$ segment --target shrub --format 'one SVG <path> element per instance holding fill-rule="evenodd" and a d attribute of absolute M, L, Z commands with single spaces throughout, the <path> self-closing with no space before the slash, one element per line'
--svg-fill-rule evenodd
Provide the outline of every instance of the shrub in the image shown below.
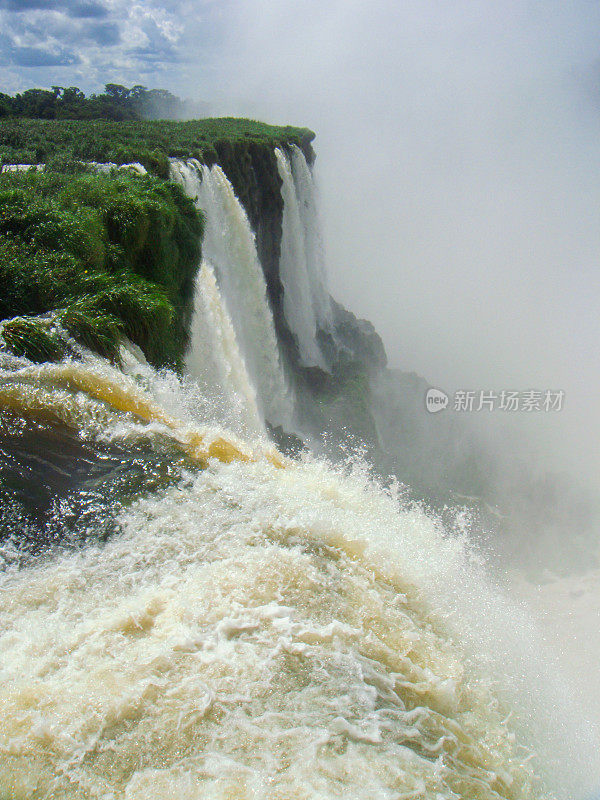
<path fill-rule="evenodd" d="M 152 363 L 179 366 L 186 343 L 186 319 L 195 272 L 199 264 L 202 221 L 194 207 L 177 186 L 150 177 L 123 173 L 112 174 L 43 172 L 0 174 L 0 281 L 4 289 L 0 298 L 0 319 L 54 313 L 65 329 L 77 340 L 115 361 L 120 340 L 124 335 L 140 346 Z M 43 325 L 20 322 L 7 330 L 12 350 L 24 352 L 26 337 L 31 336 L 30 352 L 54 352 L 43 344 Z"/>
<path fill-rule="evenodd" d="M 232 118 L 218 118 L 179 122 L 166 120 L 142 121 L 14 119 L 0 119 L 0 159 L 7 163 L 43 163 L 58 157 L 68 162 L 79 161 L 113 162 L 119 164 L 140 161 L 151 173 L 164 178 L 168 177 L 168 157 L 197 158 L 204 163 L 211 164 L 218 160 L 219 152 L 229 148 L 240 153 L 258 145 L 271 150 L 278 146 L 283 147 L 293 143 L 302 148 L 310 161 L 314 156 L 310 144 L 314 136 L 313 132 L 305 128 L 275 126 L 251 120 Z"/>
<path fill-rule="evenodd" d="M 15 317 L 1 325 L 1 334 L 4 342 L 16 356 L 25 357 L 34 362 L 38 363 L 58 360 L 66 355 L 67 347 L 65 342 L 56 329 L 55 320 L 51 318 L 33 317 Z"/>

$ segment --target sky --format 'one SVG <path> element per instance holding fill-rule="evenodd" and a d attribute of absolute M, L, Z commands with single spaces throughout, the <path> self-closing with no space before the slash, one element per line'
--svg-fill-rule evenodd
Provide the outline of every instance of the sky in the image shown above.
<path fill-rule="evenodd" d="M 171 2 L 112 0 L 0 0 L 0 65 L 2 69 L 2 90 L 6 92 L 20 91 L 31 86 L 49 87 L 53 85 L 77 86 L 85 91 L 98 91 L 107 82 L 120 82 L 130 85 L 148 82 L 148 88 L 179 88 L 182 82 L 181 65 L 188 62 L 196 45 L 203 50 L 198 55 L 198 65 L 201 69 L 206 66 L 207 55 L 219 37 L 219 9 L 222 4 L 208 0 L 175 0 Z"/>
<path fill-rule="evenodd" d="M 383 337 L 391 365 L 421 373 L 442 389 L 548 389 L 565 391 L 565 409 L 558 418 L 541 415 L 529 419 L 543 453 L 583 469 L 597 486 L 600 482 L 600 428 L 597 344 L 600 338 L 599 208 L 600 10 L 599 0 L 479 0 L 209 0 L 0 0 L 1 91 L 17 91 L 31 86 L 74 85 L 92 92 L 111 82 L 166 88 L 186 97 L 207 101 L 214 114 L 243 114 L 275 122 L 305 124 L 317 132 L 315 144 L 331 293 L 358 314 L 371 320 Z"/>

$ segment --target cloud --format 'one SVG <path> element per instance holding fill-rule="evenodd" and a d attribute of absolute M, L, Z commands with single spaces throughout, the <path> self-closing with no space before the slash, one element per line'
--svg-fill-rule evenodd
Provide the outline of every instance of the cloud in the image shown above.
<path fill-rule="evenodd" d="M 180 59 L 180 55 L 176 48 L 166 45 L 158 50 L 148 47 L 135 49 L 132 53 L 133 57 L 144 62 L 155 64 L 168 63 L 177 63 Z"/>
<path fill-rule="evenodd" d="M 33 9 L 39 9 L 52 10 L 63 4 L 55 0 L 0 0 L 0 9 L 4 9 L 17 12 L 25 11 Z"/>
<path fill-rule="evenodd" d="M 13 47 L 10 52 L 10 59 L 9 63 L 17 66 L 32 67 L 71 66 L 78 63 L 79 59 L 76 54 L 66 51 L 55 53 L 40 48 L 32 47 Z"/>
<path fill-rule="evenodd" d="M 0 37 L 0 64 L 7 66 L 30 68 L 66 67 L 75 65 L 79 63 L 79 58 L 77 54 L 67 48 L 29 44 L 18 44 L 9 35 L 3 34 Z"/>
<path fill-rule="evenodd" d="M 4 66 L 2 90 L 15 92 L 34 86 L 49 87 L 54 84 L 80 86 L 85 92 L 98 91 L 107 81 L 132 85 L 138 83 L 185 93 L 193 80 L 193 93 L 206 97 L 220 69 L 219 49 L 230 12 L 231 0 L 0 0 L 0 63 Z M 198 79 L 194 67 L 200 62 L 204 65 L 203 78 Z"/>
<path fill-rule="evenodd" d="M 74 17 L 83 18 L 102 18 L 108 15 L 108 9 L 104 6 L 98 3 L 74 3 L 70 8 L 70 15 Z"/>
<path fill-rule="evenodd" d="M 98 45 L 107 46 L 112 46 L 118 44 L 121 40 L 121 35 L 119 25 L 113 22 L 90 23 L 82 28 L 82 33 L 86 38 L 95 41 Z"/>
<path fill-rule="evenodd" d="M 179 61 L 181 38 L 184 28 L 181 22 L 183 6 L 187 0 L 176 0 L 168 4 L 147 0 L 143 2 L 112 0 L 108 3 L 97 0 L 0 0 L 0 63 L 23 68 L 23 89 L 33 84 L 46 86 L 58 82 L 76 82 L 87 90 L 95 90 L 108 81 L 137 83 L 147 81 L 164 85 L 158 75 L 167 65 L 171 67 Z M 202 6 L 203 2 L 194 4 L 186 10 L 192 13 Z M 50 71 L 54 68 L 61 71 L 55 75 Z"/>
<path fill-rule="evenodd" d="M 67 0 L 0 0 L 0 9 L 5 9 L 11 12 L 25 12 L 35 10 L 50 12 L 51 11 L 59 11 L 64 13 L 73 18 L 97 18 L 106 17 L 109 13 L 107 7 L 100 3 L 92 1 L 76 0 L 71 1 Z"/>

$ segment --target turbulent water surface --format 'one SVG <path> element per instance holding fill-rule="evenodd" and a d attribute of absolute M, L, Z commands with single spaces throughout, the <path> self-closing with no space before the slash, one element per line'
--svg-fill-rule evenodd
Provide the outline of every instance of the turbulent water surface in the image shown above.
<path fill-rule="evenodd" d="M 23 364 L 5 370 L 0 398 L 6 406 L 18 396 L 22 415 L 75 427 L 83 439 L 128 448 L 145 440 L 184 456 L 177 481 L 138 492 L 138 500 L 114 507 L 119 533 L 104 542 L 36 557 L 27 567 L 4 569 L 0 595 L 0 704 L 2 709 L 0 787 L 8 797 L 321 797 L 526 798 L 554 796 L 537 779 L 561 767 L 552 746 L 569 747 L 569 723 L 562 710 L 564 687 L 548 684 L 531 634 L 517 612 L 489 587 L 462 544 L 419 508 L 404 507 L 394 493 L 371 482 L 363 465 L 336 470 L 319 461 L 289 462 L 258 441 L 247 445 L 226 432 L 200 426 L 185 409 L 194 406 L 174 377 L 155 375 L 154 384 L 123 374 L 90 356 L 86 363 L 39 367 Z M 535 708 L 548 691 L 554 693 L 554 710 Z"/>

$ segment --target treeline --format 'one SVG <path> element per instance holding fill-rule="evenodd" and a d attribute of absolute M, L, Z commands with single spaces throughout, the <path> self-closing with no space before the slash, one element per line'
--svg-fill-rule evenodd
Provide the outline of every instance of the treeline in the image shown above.
<path fill-rule="evenodd" d="M 206 116 L 207 107 L 203 103 L 184 101 L 165 89 L 148 89 L 140 84 L 130 88 L 117 84 L 106 84 L 104 93 L 87 96 L 77 87 L 67 87 L 53 86 L 51 90 L 41 89 L 30 89 L 14 96 L 0 93 L 0 118 L 24 118 L 78 120 L 106 119 L 119 121 L 126 120 L 182 119 Z"/>

